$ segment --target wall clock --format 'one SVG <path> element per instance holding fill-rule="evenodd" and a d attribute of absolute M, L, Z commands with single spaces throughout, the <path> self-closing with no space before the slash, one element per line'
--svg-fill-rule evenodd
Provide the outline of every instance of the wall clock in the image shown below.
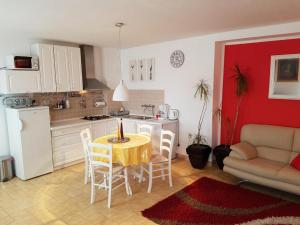
<path fill-rule="evenodd" d="M 175 50 L 174 53 L 173 51 L 170 57 L 170 63 L 174 68 L 178 68 L 182 66 L 184 62 L 185 59 L 183 51 L 179 50 Z"/>

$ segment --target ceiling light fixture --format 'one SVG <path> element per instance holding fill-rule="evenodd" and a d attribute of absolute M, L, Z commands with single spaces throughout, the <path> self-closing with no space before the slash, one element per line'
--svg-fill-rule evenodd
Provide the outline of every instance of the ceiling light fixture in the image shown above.
<path fill-rule="evenodd" d="M 113 101 L 128 101 L 129 96 L 127 87 L 126 86 L 123 81 L 122 78 L 119 84 L 114 91 L 113 96 Z M 116 23 L 115 26 L 119 28 L 119 58 L 120 74 L 122 77 L 121 70 L 121 28 L 126 24 L 122 23 Z"/>

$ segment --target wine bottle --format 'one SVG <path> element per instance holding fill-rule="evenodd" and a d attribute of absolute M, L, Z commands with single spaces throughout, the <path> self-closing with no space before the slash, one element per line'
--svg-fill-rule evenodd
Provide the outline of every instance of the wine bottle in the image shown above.
<path fill-rule="evenodd" d="M 120 133 L 120 129 L 119 122 L 117 122 L 117 138 L 119 142 L 121 138 Z"/>
<path fill-rule="evenodd" d="M 121 140 L 124 140 L 124 134 L 123 130 L 122 117 L 121 119 L 120 128 L 120 132 Z"/>

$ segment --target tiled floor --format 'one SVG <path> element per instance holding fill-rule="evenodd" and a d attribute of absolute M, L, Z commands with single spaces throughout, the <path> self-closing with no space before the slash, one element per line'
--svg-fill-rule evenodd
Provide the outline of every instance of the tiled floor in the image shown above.
<path fill-rule="evenodd" d="M 198 170 L 192 169 L 189 163 L 182 159 L 173 161 L 173 180 L 174 186 L 170 189 L 167 182 L 159 179 L 154 180 L 153 188 L 151 194 L 147 194 L 147 182 L 140 184 L 131 178 L 130 183 L 133 190 L 133 197 L 126 196 L 125 188 L 119 188 L 113 192 L 112 203 L 112 209 L 106 207 L 107 202 L 105 190 L 97 190 L 96 204 L 90 205 L 90 185 L 83 185 L 83 164 L 76 165 L 47 175 L 24 182 L 16 178 L 9 182 L 5 183 L 0 183 L 0 225 L 12 224 L 29 225 L 43 224 L 62 225 L 67 224 L 86 225 L 92 225 L 96 224 L 103 225 L 121 225 L 130 224 L 134 225 L 141 224 L 155 224 L 141 216 L 140 212 L 189 184 L 202 176 L 206 176 L 232 183 L 237 182 L 237 179 L 213 167 L 209 167 L 204 170 Z"/>
<path fill-rule="evenodd" d="M 51 224 L 60 225 L 67 224 L 88 225 L 99 224 L 104 225 L 108 224 L 112 225 L 139 224 L 153 224 L 152 222 L 142 217 L 140 213 L 142 210 L 151 206 L 160 200 L 182 188 L 202 176 L 209 176 L 231 182 L 235 181 L 232 177 L 218 170 L 211 167 L 204 170 L 196 170 L 191 168 L 190 163 L 182 159 L 174 161 L 173 166 L 173 180 L 174 186 L 170 189 L 167 182 L 159 179 L 154 180 L 153 188 L 151 194 L 147 194 L 147 183 L 140 184 L 131 178 L 130 183 L 133 190 L 133 197 L 128 197 L 125 192 L 125 188 L 120 188 L 113 191 L 112 204 L 112 209 L 107 209 L 106 192 L 103 190 L 97 190 L 96 204 L 90 205 L 90 185 L 83 185 L 83 164 L 72 166 L 41 177 L 26 181 L 22 181 L 16 178 L 6 183 L 0 183 L 0 225 L 13 224 L 27 225 L 46 224 Z"/>

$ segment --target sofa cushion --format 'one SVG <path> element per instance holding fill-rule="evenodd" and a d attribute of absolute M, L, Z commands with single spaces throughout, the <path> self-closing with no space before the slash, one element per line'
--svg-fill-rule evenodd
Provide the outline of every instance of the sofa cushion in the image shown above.
<path fill-rule="evenodd" d="M 229 167 L 233 168 L 246 172 L 259 176 L 274 179 L 276 178 L 276 175 L 280 169 L 282 169 L 286 164 L 269 160 L 260 158 L 250 159 L 252 160 L 247 160 L 239 159 L 231 157 L 228 157 L 224 159 L 224 164 Z"/>
<path fill-rule="evenodd" d="M 266 125 L 249 124 L 243 126 L 241 132 L 241 142 L 247 142 L 257 147 L 258 146 L 265 146 L 273 148 L 282 149 L 291 151 L 293 143 L 294 133 L 294 128 L 276 126 Z"/>
<path fill-rule="evenodd" d="M 230 157 L 236 158 L 239 159 L 243 159 L 242 155 L 241 155 L 235 151 L 231 151 L 230 153 Z"/>
<path fill-rule="evenodd" d="M 291 163 L 291 166 L 300 171 L 300 153 L 299 155 L 295 157 Z"/>
<path fill-rule="evenodd" d="M 267 147 L 263 146 L 260 146 L 256 147 L 258 157 L 261 158 L 268 159 L 273 161 L 282 162 L 288 164 L 291 156 L 291 151 L 286 150 L 282 149 Z"/>
<path fill-rule="evenodd" d="M 300 185 L 300 171 L 297 170 L 289 165 L 287 165 L 281 169 L 278 173 L 277 175 L 278 179 L 284 182 L 290 183 L 291 184 Z"/>
<path fill-rule="evenodd" d="M 300 153 L 300 128 L 295 128 L 293 143 L 292 151 L 295 152 Z"/>
<path fill-rule="evenodd" d="M 250 144 L 245 142 L 243 142 L 233 145 L 230 146 L 230 150 L 231 148 L 233 152 L 235 152 L 241 156 L 241 158 L 247 160 L 252 159 L 257 157 L 257 152 L 254 146 Z"/>

